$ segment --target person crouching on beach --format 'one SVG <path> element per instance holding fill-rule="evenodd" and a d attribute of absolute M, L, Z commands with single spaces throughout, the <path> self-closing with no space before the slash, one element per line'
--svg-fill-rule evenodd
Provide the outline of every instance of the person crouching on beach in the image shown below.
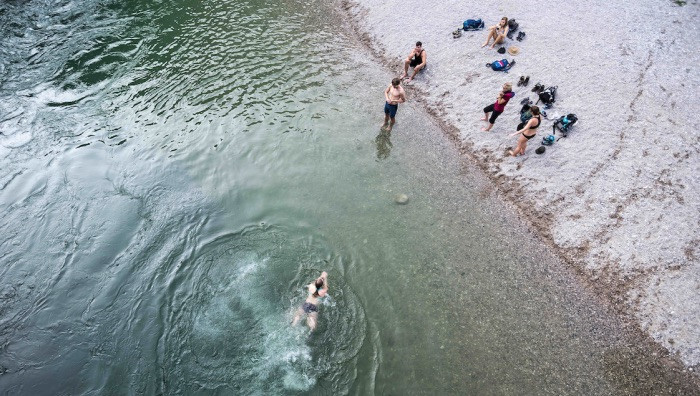
<path fill-rule="evenodd" d="M 518 124 L 518 131 L 510 136 L 520 135 L 515 150 L 509 151 L 509 155 L 515 156 L 524 154 L 527 143 L 530 139 L 536 136 L 537 129 L 541 123 L 541 117 L 539 108 L 536 106 L 531 106 L 530 111 L 533 116 L 526 122 Z"/>
<path fill-rule="evenodd" d="M 418 40 L 415 47 L 411 52 L 404 62 L 404 72 L 400 79 L 405 79 L 408 75 L 408 71 L 409 67 L 413 67 L 414 69 L 412 74 L 408 81 L 412 81 L 418 72 L 422 70 L 426 65 L 427 59 L 427 55 L 426 51 L 422 47 L 422 43 Z"/>
<path fill-rule="evenodd" d="M 482 128 L 483 131 L 490 131 L 494 124 L 497 118 L 504 110 L 506 105 L 511 98 L 515 95 L 512 91 L 512 84 L 510 82 L 503 84 L 502 91 L 498 95 L 496 102 L 488 106 L 483 109 L 484 113 L 483 121 L 488 121 L 489 123 L 488 127 Z M 489 119 L 489 112 L 491 115 Z"/>
<path fill-rule="evenodd" d="M 398 108 L 398 104 L 406 101 L 405 91 L 401 85 L 401 80 L 398 78 L 394 78 L 391 83 L 384 92 L 386 101 L 384 106 L 385 118 L 382 127 L 383 129 L 389 123 L 387 131 L 390 131 L 395 123 L 395 118 Z"/>
<path fill-rule="evenodd" d="M 493 26 L 489 29 L 489 33 L 485 42 L 482 46 L 483 47 L 487 46 L 493 37 L 494 41 L 490 48 L 494 48 L 496 44 L 502 44 L 505 40 L 509 29 L 507 17 L 503 17 L 498 24 Z"/>

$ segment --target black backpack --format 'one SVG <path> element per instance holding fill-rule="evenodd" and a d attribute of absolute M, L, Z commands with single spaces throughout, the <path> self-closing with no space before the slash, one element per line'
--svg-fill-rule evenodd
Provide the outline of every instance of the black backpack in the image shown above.
<path fill-rule="evenodd" d="M 509 30 L 507 36 L 510 39 L 512 39 L 513 34 L 518 30 L 519 26 L 519 24 L 514 20 L 516 19 L 510 19 L 508 22 L 508 26 Z"/>
<path fill-rule="evenodd" d="M 547 107 L 554 103 L 556 99 L 556 94 L 557 86 L 550 86 L 539 93 L 539 98 L 538 102 L 540 102 L 544 103 Z"/>
<path fill-rule="evenodd" d="M 561 131 L 563 137 L 567 137 L 569 130 L 578 120 L 576 114 L 571 113 L 564 116 L 559 117 L 553 124 L 553 135 L 557 129 Z"/>

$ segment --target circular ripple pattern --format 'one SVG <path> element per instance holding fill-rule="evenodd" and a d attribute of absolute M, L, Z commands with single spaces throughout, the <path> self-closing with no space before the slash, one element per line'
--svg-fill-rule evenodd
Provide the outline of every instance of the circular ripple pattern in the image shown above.
<path fill-rule="evenodd" d="M 189 393 L 203 390 L 252 394 L 260 392 L 277 394 L 283 392 L 308 390 L 318 386 L 333 392 L 347 392 L 354 378 L 351 367 L 365 337 L 366 320 L 360 302 L 344 283 L 337 270 L 329 267 L 336 256 L 319 241 L 311 246 L 293 242 L 285 232 L 276 228 L 255 228 L 241 233 L 223 236 L 200 249 L 201 253 L 181 265 L 169 286 L 163 312 L 163 355 L 165 393 Z M 320 307 L 319 328 L 311 334 L 305 326 L 290 326 L 292 312 L 304 301 L 303 286 L 323 269 L 328 269 L 332 286 L 330 299 Z"/>

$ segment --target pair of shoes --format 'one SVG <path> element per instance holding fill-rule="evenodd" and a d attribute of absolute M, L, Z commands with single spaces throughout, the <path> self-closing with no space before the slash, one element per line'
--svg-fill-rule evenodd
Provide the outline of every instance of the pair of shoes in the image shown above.
<path fill-rule="evenodd" d="M 517 84 L 519 86 L 527 86 L 529 83 L 530 76 L 520 76 L 520 79 Z"/>
<path fill-rule="evenodd" d="M 456 38 L 454 39 L 461 37 L 462 33 L 461 34 L 461 29 L 458 29 L 453 32 L 452 31 L 453 37 L 454 38 Z"/>
<path fill-rule="evenodd" d="M 538 93 L 544 90 L 546 88 L 542 84 L 538 82 L 533 88 L 531 91 L 533 92 L 537 92 Z"/>
<path fill-rule="evenodd" d="M 513 35 L 515 31 L 509 31 L 507 34 L 507 38 L 512 40 L 513 39 Z"/>
<path fill-rule="evenodd" d="M 521 31 L 516 38 L 517 41 L 521 41 L 525 38 L 526 34 L 525 32 Z"/>
<path fill-rule="evenodd" d="M 520 104 L 524 105 L 526 104 L 531 105 L 532 103 L 532 101 L 528 98 L 523 98 L 525 99 L 521 100 Z"/>

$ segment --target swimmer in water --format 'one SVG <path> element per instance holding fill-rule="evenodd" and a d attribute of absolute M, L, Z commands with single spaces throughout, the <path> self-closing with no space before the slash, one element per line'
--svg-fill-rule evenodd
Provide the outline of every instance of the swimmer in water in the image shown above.
<path fill-rule="evenodd" d="M 317 325 L 319 299 L 325 297 L 328 292 L 328 286 L 327 273 L 324 271 L 315 281 L 307 286 L 308 292 L 309 294 L 301 308 L 298 309 L 293 320 L 292 325 L 296 325 L 304 314 L 308 315 L 306 321 L 311 331 L 314 331 Z"/>

